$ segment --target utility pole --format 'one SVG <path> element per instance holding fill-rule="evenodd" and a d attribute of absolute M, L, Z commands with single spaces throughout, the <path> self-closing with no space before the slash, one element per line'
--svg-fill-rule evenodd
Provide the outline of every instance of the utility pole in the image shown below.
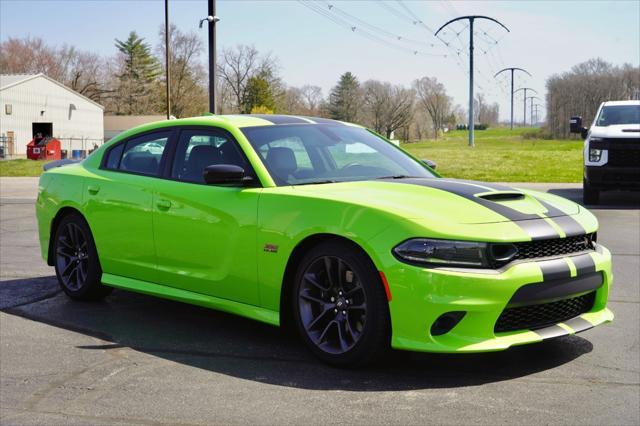
<path fill-rule="evenodd" d="M 532 127 L 534 125 L 533 118 L 533 105 L 534 99 L 542 100 L 542 99 L 536 96 L 531 96 L 527 99 L 530 99 L 530 104 L 531 106 L 530 111 L 531 123 Z M 525 101 L 526 103 L 526 99 L 525 97 Z"/>
<path fill-rule="evenodd" d="M 502 72 L 510 70 L 511 72 L 511 116 L 510 127 L 513 131 L 514 119 L 514 71 L 520 71 L 524 72 L 530 76 L 532 75 L 529 72 L 522 68 L 514 67 L 509 67 L 501 70 L 497 72 L 494 76 L 495 79 Z"/>
<path fill-rule="evenodd" d="M 514 93 L 516 93 L 521 90 L 524 90 L 524 94 L 523 117 L 523 127 L 526 127 L 526 108 L 527 90 L 529 90 L 537 94 L 537 93 L 538 92 L 531 88 L 527 87 L 516 89 Z"/>
<path fill-rule="evenodd" d="M 167 120 L 170 119 L 171 113 L 170 90 L 171 81 L 170 78 L 170 38 L 169 31 L 170 33 L 169 22 L 169 6 L 168 1 L 170 0 L 165 0 L 165 61 L 166 83 L 166 114 Z"/>
<path fill-rule="evenodd" d="M 471 15 L 455 18 L 450 20 L 443 25 L 435 32 L 434 36 L 437 36 L 440 31 L 451 23 L 461 20 L 469 20 L 469 36 L 470 34 L 469 43 L 469 113 L 468 117 L 469 139 L 468 145 L 473 148 L 474 144 L 474 82 L 473 84 L 474 76 L 474 21 L 477 19 L 484 19 L 492 21 L 503 27 L 508 32 L 510 32 L 508 28 L 498 21 L 490 17 L 478 15 Z"/>
<path fill-rule="evenodd" d="M 541 116 L 539 109 L 540 107 L 544 107 L 543 106 L 542 104 L 535 104 L 533 105 L 535 112 L 536 123 L 540 121 L 540 114 Z"/>

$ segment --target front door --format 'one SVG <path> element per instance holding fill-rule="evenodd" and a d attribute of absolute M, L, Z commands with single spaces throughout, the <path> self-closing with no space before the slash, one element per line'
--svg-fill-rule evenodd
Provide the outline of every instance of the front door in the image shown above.
<path fill-rule="evenodd" d="M 208 128 L 203 130 L 197 129 L 183 129 L 178 137 L 173 163 L 167 166 L 167 179 L 158 182 L 153 209 L 154 230 L 159 283 L 164 285 L 235 301 L 258 305 L 256 250 L 256 225 L 258 200 L 261 188 L 205 185 L 202 172 L 206 166 L 214 164 L 236 164 L 248 171 L 250 167 L 234 139 L 224 131 Z"/>
<path fill-rule="evenodd" d="M 95 238 L 103 272 L 144 281 L 155 282 L 157 277 L 152 218 L 153 191 L 160 174 L 164 150 L 172 131 L 163 131 L 137 136 L 113 146 L 105 155 L 101 168 L 87 177 L 84 190 L 85 194 L 87 219 Z"/>

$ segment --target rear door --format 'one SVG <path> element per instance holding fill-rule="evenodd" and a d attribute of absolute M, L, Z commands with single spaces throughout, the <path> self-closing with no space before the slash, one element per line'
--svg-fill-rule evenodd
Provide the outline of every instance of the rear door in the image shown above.
<path fill-rule="evenodd" d="M 257 187 L 223 186 L 206 185 L 203 178 L 203 171 L 206 166 L 214 164 L 234 164 L 243 167 L 248 175 L 254 175 L 251 167 L 233 137 L 224 130 L 208 127 L 182 129 L 176 139 L 175 154 L 171 163 L 166 165 L 165 178 L 158 183 L 153 210 L 154 234 L 158 267 L 158 282 L 164 285 L 235 301 L 258 305 L 256 249 L 256 229 L 258 200 L 261 190 Z"/>
<path fill-rule="evenodd" d="M 116 144 L 105 153 L 101 167 L 87 178 L 84 189 L 85 193 L 87 219 L 93 232 L 103 271 L 107 273 L 152 282 L 157 280 L 152 218 L 153 192 L 161 173 L 166 155 L 165 151 L 172 134 L 172 130 L 163 130 L 136 136 Z"/>

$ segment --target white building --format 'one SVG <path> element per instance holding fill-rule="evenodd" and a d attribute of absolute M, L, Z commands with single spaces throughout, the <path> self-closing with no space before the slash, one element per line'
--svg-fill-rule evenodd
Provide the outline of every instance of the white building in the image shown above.
<path fill-rule="evenodd" d="M 45 136 L 52 136 L 61 140 L 63 149 L 68 150 L 71 157 L 71 150 L 90 150 L 95 144 L 100 145 L 103 139 L 103 125 L 104 107 L 43 74 L 29 75 L 0 75 L 0 138 L 5 141 L 5 152 L 10 157 L 22 157 L 26 155 L 26 146 L 38 132 Z"/>

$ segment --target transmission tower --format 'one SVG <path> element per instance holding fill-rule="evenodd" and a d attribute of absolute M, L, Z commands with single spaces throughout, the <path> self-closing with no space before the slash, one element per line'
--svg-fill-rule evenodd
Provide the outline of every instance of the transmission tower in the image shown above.
<path fill-rule="evenodd" d="M 511 114 L 510 127 L 513 131 L 514 119 L 514 72 L 519 71 L 523 72 L 531 76 L 529 72 L 522 68 L 514 67 L 507 67 L 497 72 L 494 76 L 495 79 L 499 74 L 505 71 L 511 71 Z"/>

